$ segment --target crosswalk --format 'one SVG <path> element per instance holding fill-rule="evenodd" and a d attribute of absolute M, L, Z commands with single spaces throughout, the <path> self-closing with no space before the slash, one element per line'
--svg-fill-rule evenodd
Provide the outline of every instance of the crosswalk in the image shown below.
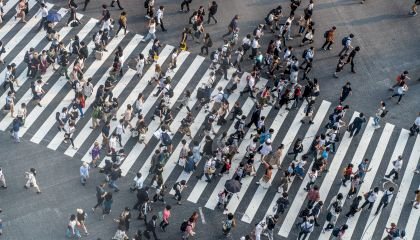
<path fill-rule="evenodd" d="M 392 161 L 402 154 L 404 162 L 397 194 L 388 207 L 375 217 L 372 212 L 365 210 L 348 219 L 342 213 L 336 224 L 348 223 L 349 227 L 344 239 L 380 239 L 384 234 L 384 227 L 394 222 L 407 232 L 408 239 L 420 239 L 419 211 L 412 208 L 409 202 L 414 198 L 414 190 L 419 186 L 419 177 L 413 172 L 420 158 L 420 137 L 409 138 L 409 131 L 384 122 L 384 127 L 376 130 L 372 125 L 374 119 L 370 118 L 360 136 L 350 137 L 348 132 L 343 133 L 335 154 L 330 154 L 329 171 L 315 182 L 320 188 L 320 196 L 326 207 L 333 196 L 339 192 L 346 196 L 350 188 L 339 185 L 343 167 L 352 162 L 356 167 L 365 157 L 370 159 L 369 168 L 373 168 L 366 176 L 358 192 L 359 196 L 375 186 L 382 186 L 382 176 L 392 168 Z M 46 93 L 41 102 L 42 107 L 31 102 L 30 80 L 26 76 L 26 65 L 23 60 L 26 51 L 31 47 L 40 50 L 49 48 L 51 44 L 45 38 L 45 32 L 36 30 L 41 19 L 33 17 L 39 7 L 34 0 L 29 1 L 30 10 L 27 24 L 20 26 L 13 16 L 17 0 L 9 0 L 4 7 L 5 20 L 0 28 L 0 39 L 7 46 L 3 57 L 7 63 L 16 63 L 21 87 L 16 87 L 15 107 L 26 102 L 28 114 L 25 120 L 25 125 L 20 131 L 20 136 L 32 142 L 63 153 L 68 156 L 87 162 L 91 161 L 90 151 L 95 141 L 102 141 L 100 129 L 91 129 L 91 120 L 93 97 L 86 99 L 85 117 L 77 120 L 74 138 L 76 150 L 63 142 L 64 134 L 56 129 L 55 113 L 70 105 L 74 96 L 74 92 L 65 79 L 49 68 L 42 77 Z M 68 27 L 59 22 L 55 26 L 67 48 L 70 48 L 70 40 L 76 35 L 89 46 L 89 57 L 85 64 L 85 76 L 93 77 L 94 92 L 106 82 L 112 61 L 114 50 L 119 46 L 123 47 L 124 55 L 124 74 L 113 89 L 113 95 L 121 101 L 117 113 L 118 118 L 124 113 L 127 104 L 133 104 L 139 94 L 143 93 L 145 100 L 143 111 L 149 130 L 146 134 L 146 144 L 138 143 L 128 132 L 122 136 L 122 143 L 127 155 L 121 166 L 123 176 L 132 177 L 134 173 L 141 172 L 144 178 L 148 178 L 152 155 L 159 144 L 153 134 L 159 127 L 159 121 L 149 121 L 160 99 L 152 95 L 155 91 L 155 86 L 146 84 L 154 74 L 155 63 L 145 67 L 142 77 L 138 77 L 132 67 L 133 60 L 140 52 L 147 56 L 153 42 L 141 43 L 143 36 L 134 33 L 112 38 L 101 61 L 94 59 L 92 36 L 98 29 L 97 20 L 78 14 L 83 24 L 75 28 Z M 178 101 L 187 89 L 193 93 L 189 105 L 193 112 L 194 120 L 191 126 L 192 139 L 186 139 L 188 145 L 197 140 L 203 147 L 204 140 L 201 134 L 206 114 L 204 108 L 200 108 L 196 96 L 198 89 L 209 79 L 211 71 L 209 59 L 184 51 L 178 56 L 177 67 L 168 74 L 172 79 L 171 85 L 174 95 L 169 104 L 175 120 L 169 125 L 173 135 L 174 152 L 166 163 L 163 173 L 163 181 L 170 187 L 175 181 L 186 180 L 189 187 L 182 193 L 187 201 L 204 206 L 204 211 L 215 211 L 218 200 L 217 194 L 224 189 L 225 182 L 233 177 L 234 171 L 244 157 L 246 148 L 250 142 L 253 129 L 248 129 L 244 138 L 239 145 L 239 153 L 235 155 L 230 172 L 220 177 L 213 175 L 211 183 L 195 178 L 195 174 L 186 174 L 177 163 L 183 137 L 177 130 L 181 127 L 181 121 L 187 114 L 186 108 L 177 109 Z M 280 195 L 277 191 L 279 177 L 291 162 L 291 158 L 287 155 L 297 138 L 303 139 L 304 150 L 299 157 L 306 152 L 316 135 L 325 132 L 324 125 L 328 120 L 328 114 L 332 112 L 335 103 L 319 99 L 314 117 L 315 124 L 307 126 L 300 122 L 304 115 L 305 101 L 295 110 L 275 109 L 271 106 L 263 107 L 262 115 L 267 116 L 266 125 L 275 130 L 272 136 L 274 149 L 280 144 L 284 144 L 284 153 L 280 159 L 281 165 L 273 170 L 271 187 L 267 189 L 255 184 L 264 173 L 259 160 L 254 165 L 258 175 L 244 178 L 240 192 L 234 195 L 228 204 L 229 212 L 235 213 L 242 222 L 253 225 L 268 215 L 273 215 L 272 209 Z M 289 186 L 291 205 L 281 217 L 278 226 L 278 237 L 282 239 L 291 239 L 296 237 L 295 223 L 299 221 L 298 213 L 305 207 L 306 193 L 303 188 L 309 180 L 307 175 L 303 180 L 293 179 Z M 227 97 L 230 107 L 239 100 L 244 115 L 250 117 L 255 107 L 255 101 L 235 91 Z M 157 63 L 164 67 L 168 64 L 174 46 L 165 45 L 159 54 Z M 1 114 L 0 119 L 0 130 L 7 131 L 10 127 L 13 120 L 9 114 Z M 234 132 L 234 121 L 228 121 L 224 126 L 215 126 L 214 130 L 219 134 L 225 132 L 229 134 Z M 217 86 L 227 90 L 231 83 L 218 75 L 212 95 L 217 94 Z M 331 232 L 321 233 L 321 228 L 316 228 L 309 239 L 330 239 Z M 241 90 L 247 85 L 246 77 L 249 73 L 243 73 L 237 88 Z M 356 112 L 346 114 L 345 121 L 350 122 L 360 113 Z M 261 89 L 271 81 L 262 78 L 256 85 Z M 6 90 L 0 98 L 0 107 L 5 106 Z M 0 72 L 0 85 L 4 82 L 5 68 Z M 202 172 L 204 160 L 198 162 L 197 171 Z M 58 9 L 59 13 L 68 18 L 67 9 Z M 325 214 L 320 214 L 321 226 L 325 225 Z M 111 121 L 111 133 L 117 126 L 117 122 Z M 346 200 L 344 211 L 348 210 L 350 200 Z M 229 79 L 235 71 L 232 67 L 228 72 Z M 46 4 L 49 9 L 55 8 L 53 4 Z M 136 119 L 132 119 L 131 124 L 135 125 Z M 105 165 L 102 159 L 100 166 Z M 312 167 L 307 165 L 306 171 Z"/>

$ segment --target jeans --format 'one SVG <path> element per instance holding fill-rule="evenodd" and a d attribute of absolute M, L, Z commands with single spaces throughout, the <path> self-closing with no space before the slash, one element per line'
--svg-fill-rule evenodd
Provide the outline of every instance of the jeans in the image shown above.
<path fill-rule="evenodd" d="M 369 205 L 368 210 L 371 209 L 374 203 L 375 202 L 370 202 L 367 200 L 365 200 L 365 201 L 361 207 L 362 210 L 366 205 L 370 204 Z"/>
<path fill-rule="evenodd" d="M 393 179 L 396 180 L 397 180 L 399 175 L 398 176 L 398 172 L 394 169 L 392 169 L 389 174 L 385 175 L 385 177 L 390 178 L 392 174 L 393 175 L 394 175 Z"/>
<path fill-rule="evenodd" d="M 117 185 L 116 184 L 116 180 L 110 180 L 108 184 L 109 184 L 109 187 L 115 189 L 115 191 L 119 191 L 119 189 Z"/>
<path fill-rule="evenodd" d="M 82 119 L 84 116 L 83 108 L 80 106 L 78 106 L 78 109 L 80 113 Z"/>
<path fill-rule="evenodd" d="M 118 34 L 122 28 L 123 30 L 124 28 L 124 33 L 125 35 L 127 31 L 127 27 L 123 25 L 119 25 L 119 29 L 117 30 L 116 35 L 118 35 Z"/>
<path fill-rule="evenodd" d="M 203 54 L 203 50 L 205 50 L 206 54 L 204 55 L 208 55 L 208 50 L 209 52 L 208 47 L 209 46 L 202 46 L 201 49 L 201 54 Z"/>
<path fill-rule="evenodd" d="M 298 240 L 305 240 L 307 237 L 308 233 L 305 233 L 302 231 L 299 233 Z M 303 237 L 303 238 L 300 237 L 304 236 Z"/>
<path fill-rule="evenodd" d="M 165 221 L 163 221 L 160 223 L 160 227 L 165 230 L 166 228 L 166 227 L 170 224 L 165 222 Z"/>
<path fill-rule="evenodd" d="M 151 39 L 154 39 L 152 40 L 156 39 L 156 37 L 155 33 L 152 33 L 148 32 L 145 38 L 144 37 L 142 41 L 145 41 L 143 42 L 148 41 Z"/>
<path fill-rule="evenodd" d="M 82 185 L 85 185 L 87 181 L 87 178 L 85 176 L 81 176 L 80 179 Z"/>
<path fill-rule="evenodd" d="M 211 180 L 210 175 L 207 173 L 202 172 L 201 175 L 197 176 L 200 180 L 203 176 L 204 175 L 209 183 Z"/>
<path fill-rule="evenodd" d="M 385 208 L 388 204 L 388 202 L 380 201 L 379 206 L 378 206 L 375 214 L 378 214 L 382 207 Z"/>
<path fill-rule="evenodd" d="M 182 198 L 181 192 L 179 190 L 175 190 L 175 198 L 178 199 L 176 200 L 180 202 Z"/>
<path fill-rule="evenodd" d="M 399 97 L 398 100 L 398 104 L 400 102 L 403 96 L 403 94 L 400 94 L 396 93 L 391 96 L 392 98 L 395 97 Z"/>
<path fill-rule="evenodd" d="M 68 75 L 68 66 L 61 66 L 59 73 L 61 76 L 65 75 L 67 79 L 70 79 Z M 64 71 L 64 75 L 63 73 Z"/>
<path fill-rule="evenodd" d="M 217 19 L 213 16 L 215 15 L 209 13 L 208 18 L 208 19 L 207 23 L 210 24 L 210 20 L 212 19 L 216 22 L 214 23 L 217 23 Z"/>
<path fill-rule="evenodd" d="M 323 44 L 321 48 L 325 49 L 326 46 L 326 49 L 330 49 L 332 44 L 334 43 L 332 41 L 328 41 L 326 40 L 324 44 Z"/>
<path fill-rule="evenodd" d="M 14 131 L 12 132 L 12 136 L 13 138 L 15 143 L 19 143 L 20 141 L 19 136 L 19 132 L 18 131 Z"/>
<path fill-rule="evenodd" d="M 181 12 L 182 10 L 183 12 L 184 6 L 186 6 L 187 11 L 190 11 L 189 2 L 190 1 L 184 0 L 181 4 Z"/>
<path fill-rule="evenodd" d="M 46 17 L 42 17 L 41 22 L 40 20 L 40 24 L 38 30 L 42 29 L 41 28 L 45 29 L 45 24 L 47 20 L 47 18 Z"/>
<path fill-rule="evenodd" d="M 381 119 L 377 116 L 375 116 L 373 120 L 374 122 L 374 126 L 379 126 L 380 120 Z"/>
<path fill-rule="evenodd" d="M 344 46 L 342 50 L 340 51 L 339 56 L 344 55 L 342 54 L 347 54 L 347 52 L 351 49 L 347 46 Z"/>

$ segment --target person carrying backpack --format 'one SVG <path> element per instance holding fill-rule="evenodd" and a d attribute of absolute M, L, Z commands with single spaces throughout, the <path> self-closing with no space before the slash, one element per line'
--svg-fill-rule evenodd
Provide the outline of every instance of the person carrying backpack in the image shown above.
<path fill-rule="evenodd" d="M 336 28 L 334 25 L 331 29 L 327 30 L 324 34 L 325 41 L 321 48 L 324 50 L 330 50 L 332 49 L 331 45 L 333 44 L 335 39 L 335 34 Z"/>
<path fill-rule="evenodd" d="M 236 222 L 232 213 L 229 213 L 227 216 L 227 218 L 223 223 L 222 227 L 223 233 L 226 236 L 230 236 L 230 232 L 232 228 L 236 226 Z"/>
<path fill-rule="evenodd" d="M 188 220 L 182 222 L 180 229 L 183 234 L 182 239 L 188 239 L 189 236 L 193 237 L 196 233 L 194 232 L 195 226 L 195 220 L 192 215 Z"/>
<path fill-rule="evenodd" d="M 187 181 L 183 180 L 179 182 L 174 183 L 173 189 L 175 192 L 175 196 L 174 196 L 177 201 L 177 204 L 180 205 L 181 205 L 181 201 L 182 197 L 181 192 L 183 189 L 187 187 L 186 182 Z"/>
<path fill-rule="evenodd" d="M 377 129 L 381 127 L 380 124 L 380 119 L 385 117 L 388 112 L 388 110 L 386 110 L 386 105 L 384 101 L 381 101 L 380 104 L 379 109 L 378 107 L 377 111 L 373 120 L 374 120 L 373 126 Z"/>
<path fill-rule="evenodd" d="M 379 204 L 375 213 L 375 215 L 378 215 L 382 207 L 384 208 L 388 205 L 392 198 L 394 194 L 394 189 L 395 188 L 391 187 L 389 189 L 384 192 Z"/>
<path fill-rule="evenodd" d="M 300 227 L 300 231 L 298 236 L 298 240 L 305 240 L 310 233 L 314 230 L 314 220 L 312 219 L 309 220 L 308 218 L 298 227 Z"/>
<path fill-rule="evenodd" d="M 352 42 L 353 37 L 354 39 L 354 34 L 351 33 L 350 35 L 343 38 L 342 40 L 342 44 L 343 48 L 340 52 L 338 56 L 341 57 L 343 55 L 347 55 L 348 51 L 353 48 L 351 44 Z"/>
<path fill-rule="evenodd" d="M 162 126 L 161 128 L 162 132 L 160 136 L 161 140 L 163 145 L 166 146 L 169 153 L 172 153 L 172 149 L 173 145 L 172 144 L 172 140 L 170 134 L 170 132 L 165 128 L 167 127 Z"/>

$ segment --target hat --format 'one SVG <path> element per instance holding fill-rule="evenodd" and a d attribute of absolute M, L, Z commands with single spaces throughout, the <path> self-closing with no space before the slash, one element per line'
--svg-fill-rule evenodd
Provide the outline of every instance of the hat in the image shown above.
<path fill-rule="evenodd" d="M 267 144 L 271 144 L 272 142 L 272 140 L 270 139 L 268 139 L 264 142 Z"/>

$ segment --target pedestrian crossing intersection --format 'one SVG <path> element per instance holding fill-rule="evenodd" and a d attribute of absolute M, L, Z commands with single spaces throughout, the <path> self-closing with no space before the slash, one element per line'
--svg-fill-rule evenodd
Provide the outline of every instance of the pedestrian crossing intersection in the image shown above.
<path fill-rule="evenodd" d="M 326 209 L 332 197 L 339 192 L 346 196 L 350 188 L 339 185 L 343 168 L 350 162 L 356 166 L 364 158 L 370 158 L 369 167 L 373 169 L 366 175 L 358 193 L 360 195 L 383 183 L 382 178 L 392 167 L 392 161 L 401 155 L 405 158 L 397 193 L 388 207 L 376 216 L 371 212 L 365 210 L 348 219 L 341 213 L 336 225 L 347 223 L 349 228 L 344 239 L 380 239 L 384 234 L 384 228 L 394 221 L 401 228 L 406 230 L 408 239 L 420 239 L 419 211 L 412 208 L 409 201 L 414 199 L 414 190 L 419 186 L 419 178 L 414 172 L 420 157 L 420 136 L 409 138 L 409 131 L 384 122 L 382 128 L 376 130 L 372 125 L 373 120 L 371 117 L 365 127 L 358 136 L 350 137 L 348 132 L 343 133 L 335 154 L 330 154 L 329 171 L 315 182 L 320 188 L 320 195 L 325 206 L 319 218 L 322 227 L 325 221 Z M 46 40 L 44 31 L 36 31 L 40 18 L 33 17 L 38 8 L 35 0 L 29 0 L 28 24 L 22 25 L 12 16 L 17 0 L 9 0 L 4 8 L 4 19 L 0 31 L 0 40 L 5 44 L 6 52 L 1 57 L 8 63 L 16 63 L 20 86 L 15 87 L 16 92 L 15 107 L 26 102 L 28 114 L 25 120 L 25 126 L 20 129 L 20 136 L 32 142 L 63 153 L 68 156 L 87 162 L 91 161 L 90 151 L 95 141 L 102 141 L 100 129 L 91 129 L 91 120 L 93 97 L 87 99 L 84 111 L 86 117 L 77 119 L 76 130 L 73 136 L 76 149 L 63 142 L 64 134 L 56 129 L 55 113 L 70 105 L 74 97 L 74 91 L 64 78 L 50 68 L 42 77 L 46 93 L 40 103 L 42 107 L 31 101 L 32 95 L 30 81 L 26 76 L 25 52 L 31 47 L 40 50 L 49 48 L 51 43 Z M 152 43 L 141 43 L 143 36 L 131 33 L 112 38 L 102 59 L 97 61 L 92 55 L 94 44 L 91 37 L 98 29 L 97 20 L 78 14 L 83 24 L 75 28 L 65 26 L 61 23 L 56 24 L 55 28 L 68 49 L 71 39 L 76 35 L 89 46 L 89 57 L 85 63 L 85 76 L 93 77 L 94 93 L 107 80 L 115 49 L 121 45 L 124 50 L 124 74 L 112 90 L 113 94 L 120 102 L 117 117 L 124 113 L 126 104 L 133 104 L 139 93 L 143 93 L 145 99 L 143 111 L 149 130 L 145 136 L 147 144 L 138 143 L 128 132 L 122 135 L 122 144 L 127 156 L 121 166 L 123 176 L 132 177 L 139 171 L 150 180 L 149 172 L 153 151 L 159 148 L 159 140 L 152 135 L 160 127 L 159 120 L 149 121 L 160 99 L 153 96 L 156 86 L 147 84 L 154 74 L 155 63 L 146 66 L 142 77 L 137 76 L 133 69 L 134 59 L 140 52 L 147 56 Z M 175 120 L 169 125 L 173 136 L 174 150 L 163 170 L 163 180 L 169 187 L 177 181 L 186 180 L 188 186 L 183 193 L 185 200 L 204 206 L 207 211 L 216 210 L 218 199 L 217 194 L 224 189 L 224 183 L 231 178 L 242 159 L 251 140 L 252 129 L 248 130 L 235 155 L 230 172 L 220 177 L 214 176 L 210 183 L 196 178 L 194 174 L 187 174 L 176 163 L 179 157 L 183 135 L 177 131 L 181 126 L 181 121 L 187 114 L 186 108 L 178 109 L 179 101 L 186 90 L 190 90 L 193 96 L 189 103 L 194 120 L 190 128 L 192 140 L 185 138 L 190 145 L 195 140 L 204 146 L 204 140 L 201 135 L 206 115 L 206 108 L 201 108 L 196 96 L 198 89 L 209 79 L 211 71 L 209 59 L 183 50 L 177 58 L 177 67 L 169 73 L 174 94 L 169 105 Z M 324 126 L 336 103 L 318 99 L 313 125 L 301 124 L 306 103 L 301 104 L 296 110 L 275 109 L 270 105 L 263 108 L 262 115 L 267 116 L 266 125 L 276 130 L 272 136 L 274 147 L 284 143 L 285 153 L 291 150 L 297 137 L 303 139 L 304 153 L 308 151 L 310 145 L 316 135 L 325 132 Z M 227 206 L 229 212 L 235 213 L 238 219 L 245 223 L 253 224 L 273 213 L 273 208 L 281 193 L 276 192 L 280 176 L 292 160 L 287 154 L 283 154 L 280 160 L 281 166 L 273 170 L 271 187 L 267 189 L 255 184 L 264 173 L 260 160 L 255 162 L 256 176 L 248 176 L 242 180 L 241 191 L 233 196 Z M 295 223 L 299 220 L 298 214 L 305 206 L 307 193 L 303 189 L 309 180 L 308 175 L 302 180 L 295 178 L 289 185 L 290 206 L 280 218 L 278 225 L 278 234 L 283 239 L 291 239 L 296 237 Z M 234 91 L 227 99 L 231 107 L 238 100 L 241 104 L 243 112 L 249 119 L 255 107 L 255 101 Z M 162 66 L 167 66 L 174 46 L 164 45 L 156 62 Z M 0 130 L 8 131 L 13 120 L 9 113 L 2 113 L 0 117 Z M 230 134 L 235 132 L 234 121 L 228 121 L 225 125 L 213 128 L 218 135 L 224 132 Z M 321 228 L 315 228 L 310 239 L 330 239 L 331 232 L 321 233 Z M 217 87 L 227 88 L 232 84 L 218 75 L 212 95 L 217 93 Z M 345 117 L 347 123 L 351 122 L 359 113 L 349 111 Z M 239 91 L 245 87 L 247 73 L 243 73 L 238 86 Z M 8 89 L 0 96 L 0 107 L 4 107 Z M 257 82 L 259 90 L 270 82 L 264 78 Z M 5 67 L 0 72 L 0 84 L 4 83 Z M 64 18 L 68 17 L 67 9 L 58 9 Z M 204 163 L 202 159 L 197 167 L 197 172 L 201 172 Z M 343 211 L 348 211 L 351 200 L 347 199 Z M 117 122 L 111 121 L 111 132 L 115 130 Z M 228 72 L 229 79 L 235 71 L 232 67 Z M 47 4 L 47 8 L 56 8 L 51 4 Z M 135 125 L 136 119 L 132 119 L 131 125 Z M 377 200 L 373 209 L 379 204 Z M 102 159 L 100 166 L 105 165 Z M 306 171 L 312 167 L 307 165 Z"/>

